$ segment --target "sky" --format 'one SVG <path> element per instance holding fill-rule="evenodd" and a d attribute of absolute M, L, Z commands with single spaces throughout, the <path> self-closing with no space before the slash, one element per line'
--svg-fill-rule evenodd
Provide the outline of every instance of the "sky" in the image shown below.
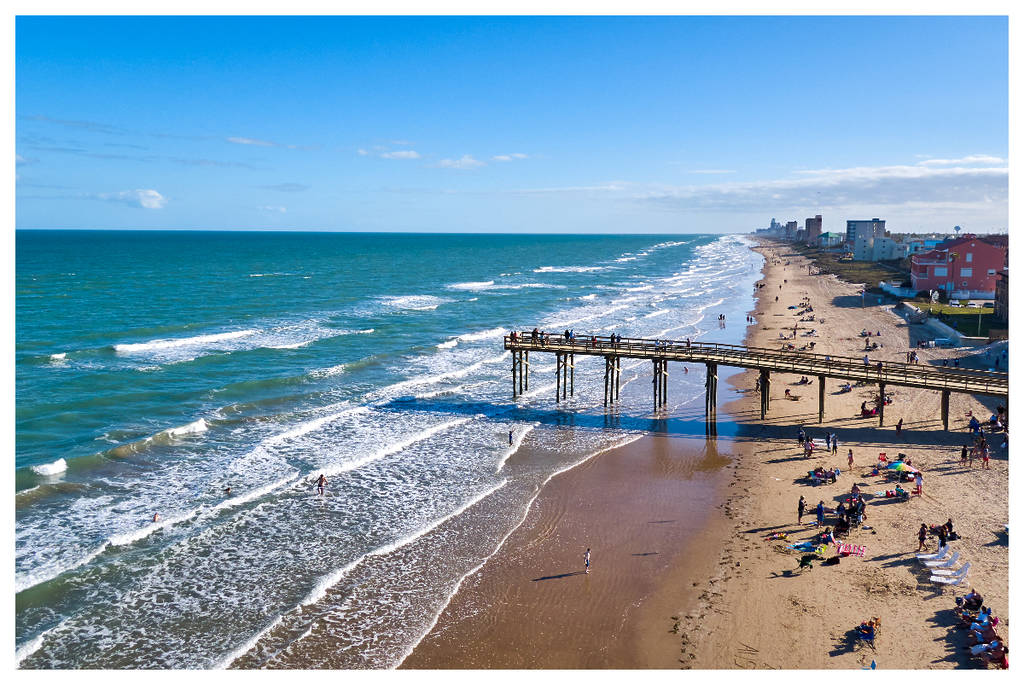
<path fill-rule="evenodd" d="M 884 218 L 893 231 L 1005 231 L 1008 225 L 1008 23 L 1006 17 L 742 17 L 19 17 L 15 21 L 16 224 L 18 228 L 225 229 L 458 232 L 635 233 L 741 232 L 822 213 L 825 230 L 844 231 L 846 219 Z"/>

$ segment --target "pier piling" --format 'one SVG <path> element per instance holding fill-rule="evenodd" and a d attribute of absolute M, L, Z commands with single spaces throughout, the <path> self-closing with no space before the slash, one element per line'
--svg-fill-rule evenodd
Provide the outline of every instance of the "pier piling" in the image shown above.
<path fill-rule="evenodd" d="M 823 423 L 825 400 L 825 388 L 826 378 L 823 374 L 818 376 L 819 386 L 819 403 L 818 401 L 819 406 L 818 413 L 819 413 L 818 422 Z"/>
<path fill-rule="evenodd" d="M 945 431 L 949 431 L 949 409 L 950 391 L 945 390 L 941 392 L 941 415 L 943 426 Z"/>

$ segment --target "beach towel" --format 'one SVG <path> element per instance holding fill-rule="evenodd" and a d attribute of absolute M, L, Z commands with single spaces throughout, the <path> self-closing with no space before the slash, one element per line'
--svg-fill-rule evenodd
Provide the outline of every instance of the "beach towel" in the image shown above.
<path fill-rule="evenodd" d="M 816 548 L 813 543 L 809 541 L 806 541 L 798 543 L 792 544 L 787 546 L 788 549 L 792 549 L 798 551 L 804 552 L 808 552 L 812 551 Z"/>
<path fill-rule="evenodd" d="M 837 543 L 838 551 L 839 556 L 856 556 L 863 557 L 867 551 L 864 545 L 854 545 L 850 543 Z"/>

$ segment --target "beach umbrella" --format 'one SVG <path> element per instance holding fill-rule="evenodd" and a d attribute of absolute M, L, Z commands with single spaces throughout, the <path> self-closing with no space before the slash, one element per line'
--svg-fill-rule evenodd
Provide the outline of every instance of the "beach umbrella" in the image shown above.
<path fill-rule="evenodd" d="M 917 473 L 919 470 L 900 461 L 889 464 L 888 469 L 903 472 Z"/>

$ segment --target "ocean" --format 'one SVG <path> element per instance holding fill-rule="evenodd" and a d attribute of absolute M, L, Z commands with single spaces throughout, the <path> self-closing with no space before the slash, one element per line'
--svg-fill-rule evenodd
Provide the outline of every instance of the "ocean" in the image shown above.
<path fill-rule="evenodd" d="M 624 360 L 621 402 L 607 412 L 602 405 L 603 362 L 596 358 L 577 360 L 574 399 L 555 405 L 554 357 L 534 354 L 528 394 L 512 399 L 510 358 L 501 339 L 512 328 L 740 343 L 763 261 L 740 236 L 429 235 L 318 233 L 105 231 L 18 231 L 16 235 L 16 660 L 22 668 L 391 668 L 400 664 L 435 621 L 463 579 L 482 566 L 521 521 L 544 481 L 602 452 L 653 430 L 650 362 Z M 703 368 L 670 376 L 669 415 L 702 414 Z M 322 473 L 329 480 L 325 497 L 317 494 L 314 481 Z M 539 458 L 511 459 L 521 445 Z"/>

